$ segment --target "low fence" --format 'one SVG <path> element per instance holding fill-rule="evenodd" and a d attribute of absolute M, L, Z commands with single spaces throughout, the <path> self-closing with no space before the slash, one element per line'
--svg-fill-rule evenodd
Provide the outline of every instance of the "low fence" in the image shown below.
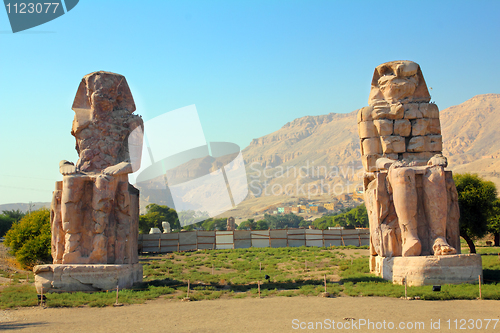
<path fill-rule="evenodd" d="M 289 229 L 279 229 L 277 230 L 260 230 L 250 231 L 246 230 L 224 231 L 193 231 L 176 233 L 160 234 L 140 234 L 138 240 L 139 244 L 139 248 L 142 252 L 161 253 L 209 249 L 229 249 L 248 248 L 252 247 L 256 248 L 271 247 L 275 248 L 282 247 L 317 246 L 319 247 L 342 246 L 346 246 L 350 245 L 357 246 L 369 245 L 369 229 L 341 230 Z"/>

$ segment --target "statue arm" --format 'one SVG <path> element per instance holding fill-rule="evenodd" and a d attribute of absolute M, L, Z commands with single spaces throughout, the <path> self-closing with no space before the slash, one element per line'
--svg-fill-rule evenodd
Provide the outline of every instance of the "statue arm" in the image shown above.
<path fill-rule="evenodd" d="M 73 162 L 70 162 L 66 160 L 62 160 L 59 164 L 59 170 L 62 175 L 69 175 L 78 173 L 78 171 L 76 167 Z"/>
<path fill-rule="evenodd" d="M 379 170 L 389 170 L 390 166 L 397 160 L 393 160 L 385 157 L 383 157 L 376 160 L 376 168 Z"/>
<path fill-rule="evenodd" d="M 115 165 L 110 166 L 106 168 L 102 171 L 103 174 L 108 175 L 117 175 L 128 174 L 133 172 L 131 163 L 127 161 L 123 161 Z"/>

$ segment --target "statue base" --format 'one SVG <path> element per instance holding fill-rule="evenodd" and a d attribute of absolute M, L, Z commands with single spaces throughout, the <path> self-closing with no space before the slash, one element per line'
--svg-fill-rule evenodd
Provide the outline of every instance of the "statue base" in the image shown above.
<path fill-rule="evenodd" d="M 482 262 L 480 254 L 459 254 L 455 255 L 429 256 L 391 257 L 384 257 L 376 256 L 372 257 L 371 272 L 382 277 L 385 280 L 391 281 L 395 284 L 404 284 L 405 277 L 408 286 L 437 285 L 450 284 L 473 283 L 477 282 L 480 275 L 482 279 Z"/>
<path fill-rule="evenodd" d="M 117 286 L 121 289 L 130 287 L 137 282 L 142 282 L 143 274 L 143 269 L 141 264 L 137 263 L 135 264 L 57 264 L 39 265 L 35 266 L 33 270 L 35 274 L 35 285 L 37 293 L 41 293 L 43 288 L 43 293 L 54 292 L 74 292 L 81 291 L 90 292 L 94 291 L 115 290 Z"/>

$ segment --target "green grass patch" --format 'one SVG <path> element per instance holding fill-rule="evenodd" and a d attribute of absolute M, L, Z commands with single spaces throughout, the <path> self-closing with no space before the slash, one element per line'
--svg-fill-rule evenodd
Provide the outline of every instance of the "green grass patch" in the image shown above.
<path fill-rule="evenodd" d="M 327 290 L 331 295 L 368 296 L 404 297 L 404 287 L 393 284 L 369 273 L 368 252 L 357 248 L 353 252 L 350 246 L 326 248 L 313 247 L 283 248 L 258 248 L 227 250 L 217 250 L 175 253 L 164 255 L 151 255 L 147 257 L 140 257 L 144 272 L 145 280 L 132 289 L 120 291 L 118 302 L 126 304 L 143 303 L 144 301 L 161 297 L 176 299 L 184 299 L 187 295 L 188 280 L 190 285 L 190 297 L 192 301 L 225 298 L 234 298 L 257 297 L 259 280 L 261 284 L 261 297 L 282 296 L 286 297 L 299 296 L 317 296 L 324 291 L 324 275 L 327 280 Z M 99 307 L 113 305 L 116 300 L 116 292 L 48 294 L 46 305 L 52 307 L 94 306 Z M 479 291 L 477 284 L 443 285 L 441 292 L 432 292 L 432 286 L 408 287 L 408 297 L 419 297 L 424 300 L 459 299 L 477 299 Z M 484 299 L 499 299 L 500 267 L 499 248 L 491 247 L 478 247 L 478 252 L 482 253 L 484 276 L 482 295 Z M 27 278 L 21 274 L 13 277 L 14 283 L 0 291 L 0 308 L 37 305 L 37 299 L 34 287 L 23 282 Z M 0 271 L 0 276 L 9 273 Z M 265 275 L 271 277 L 267 281 Z"/>
<path fill-rule="evenodd" d="M 24 285 L 17 285 L 9 286 L 3 289 L 0 293 L 0 308 L 3 309 L 16 307 L 33 306 L 38 304 L 37 297 L 35 288 L 31 285 L 26 284 Z"/>

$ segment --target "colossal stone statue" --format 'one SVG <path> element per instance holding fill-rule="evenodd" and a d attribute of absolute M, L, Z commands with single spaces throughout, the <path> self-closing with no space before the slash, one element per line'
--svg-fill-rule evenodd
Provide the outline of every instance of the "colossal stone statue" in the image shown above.
<path fill-rule="evenodd" d="M 80 84 L 72 108 L 75 113 L 71 134 L 76 138 L 76 149 L 80 157 L 76 164 L 63 160 L 59 165 L 63 179 L 61 192 L 54 195 L 60 195 L 60 221 L 53 220 L 53 234 L 64 236 L 54 239 L 53 252 L 54 263 L 82 263 L 117 264 L 137 262 L 137 246 L 133 240 L 137 231 L 138 207 L 132 207 L 130 197 L 137 196 L 137 190 L 129 184 L 127 174 L 139 168 L 142 143 L 143 122 L 141 117 L 133 114 L 135 106 L 129 87 L 124 77 L 117 74 L 101 71 L 86 75 Z M 55 197 L 53 203 L 54 216 L 59 217 L 56 213 L 59 200 Z M 137 200 L 132 200 L 132 204 L 137 204 Z"/>
<path fill-rule="evenodd" d="M 364 197 L 370 224 L 370 271 L 398 284 L 405 281 L 410 285 L 474 282 L 482 274 L 481 257 L 474 254 L 460 255 L 458 194 L 450 171 L 444 171 L 448 161 L 442 154 L 442 141 L 438 107 L 430 101 L 430 96 L 419 65 L 411 61 L 394 61 L 379 65 L 374 72 L 368 106 L 359 110 L 357 119 L 364 173 Z"/>
<path fill-rule="evenodd" d="M 438 107 L 430 102 L 430 96 L 419 65 L 410 61 L 394 61 L 380 65 L 375 69 L 369 101 L 369 106 L 361 109 L 358 114 L 358 125 L 363 163 L 365 170 L 364 183 L 366 204 L 370 221 L 372 255 L 387 256 L 448 255 L 460 252 L 458 222 L 459 214 L 456 189 L 450 172 L 443 170 L 447 165 L 447 159 L 441 155 L 442 142 Z"/>
<path fill-rule="evenodd" d="M 139 191 L 128 183 L 128 175 L 139 168 L 142 150 L 143 122 L 141 117 L 133 114 L 135 106 L 130 90 L 123 75 L 100 71 L 85 75 L 79 86 L 72 108 L 75 113 L 71 133 L 76 138 L 76 148 L 79 158 L 76 164 L 64 160 L 60 162 L 59 168 L 64 180 L 56 183 L 51 206 L 52 249 L 53 263 L 59 265 L 38 266 L 35 271 L 42 282 L 42 272 L 50 272 L 54 274 L 44 273 L 55 289 L 59 283 L 62 289 L 84 290 L 65 281 L 57 271 L 64 268 L 65 273 L 73 270 L 71 277 L 75 280 L 80 273 L 86 276 L 97 276 L 103 280 L 102 271 L 110 272 L 114 270 L 117 277 L 124 272 L 130 277 L 120 280 L 120 285 L 128 285 L 142 278 L 142 267 L 138 266 L 137 247 L 139 204 Z M 110 266 L 114 263 L 114 267 L 97 266 L 98 264 Z"/>

